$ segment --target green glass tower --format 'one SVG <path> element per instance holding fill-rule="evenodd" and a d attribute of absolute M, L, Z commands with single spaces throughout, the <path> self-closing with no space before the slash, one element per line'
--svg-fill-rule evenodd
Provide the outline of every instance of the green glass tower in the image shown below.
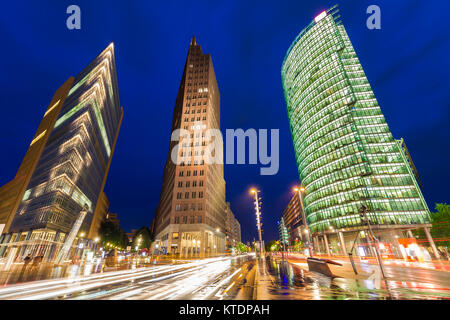
<path fill-rule="evenodd" d="M 338 10 L 335 6 L 317 16 L 297 37 L 288 50 L 282 66 L 282 81 L 300 180 L 305 188 L 304 204 L 307 222 L 312 233 L 320 234 L 329 230 L 351 231 L 360 229 L 364 225 L 357 210 L 364 204 L 367 208 L 367 214 L 374 229 L 397 229 L 406 230 L 429 226 L 430 221 L 428 208 L 403 149 L 392 135 L 344 27 L 339 20 Z"/>

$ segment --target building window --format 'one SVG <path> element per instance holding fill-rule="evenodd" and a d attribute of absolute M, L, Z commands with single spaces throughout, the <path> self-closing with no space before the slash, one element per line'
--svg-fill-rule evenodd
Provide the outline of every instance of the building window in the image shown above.
<path fill-rule="evenodd" d="M 185 199 L 189 199 L 189 192 L 186 192 L 185 195 Z"/>
<path fill-rule="evenodd" d="M 181 207 L 180 204 L 177 204 L 176 207 L 176 211 L 180 211 Z"/>

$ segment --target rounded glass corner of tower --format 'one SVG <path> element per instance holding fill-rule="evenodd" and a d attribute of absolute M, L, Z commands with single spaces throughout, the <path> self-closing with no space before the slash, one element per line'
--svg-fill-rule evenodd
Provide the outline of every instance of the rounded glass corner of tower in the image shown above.
<path fill-rule="evenodd" d="M 362 205 L 366 206 L 372 223 L 376 225 L 399 225 L 424 224 L 428 222 L 427 207 L 410 167 L 392 135 L 344 27 L 330 10 L 321 13 L 298 35 L 289 48 L 282 65 L 282 81 L 295 152 L 299 175 L 306 192 L 304 199 L 308 224 L 313 232 L 326 230 L 330 228 L 345 228 L 364 225 L 358 212 Z"/>

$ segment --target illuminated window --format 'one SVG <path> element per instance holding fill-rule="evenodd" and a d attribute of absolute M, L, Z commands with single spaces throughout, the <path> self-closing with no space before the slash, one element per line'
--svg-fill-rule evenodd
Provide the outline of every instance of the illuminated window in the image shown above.
<path fill-rule="evenodd" d="M 32 141 L 30 145 L 31 146 L 39 140 L 44 136 L 47 130 L 45 130 L 34 139 Z"/>

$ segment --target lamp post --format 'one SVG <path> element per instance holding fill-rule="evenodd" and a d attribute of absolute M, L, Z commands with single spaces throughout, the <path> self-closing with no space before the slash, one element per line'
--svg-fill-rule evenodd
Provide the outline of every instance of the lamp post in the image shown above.
<path fill-rule="evenodd" d="M 137 240 L 137 244 L 138 243 L 136 247 L 135 248 L 136 252 L 138 252 L 140 245 L 142 241 L 142 237 L 141 234 Z"/>
<path fill-rule="evenodd" d="M 218 240 L 214 241 L 216 242 L 216 245 L 214 245 L 215 253 L 218 254 L 219 248 L 219 235 L 221 230 L 219 229 L 221 228 L 216 228 L 217 235 L 216 238 Z"/>
<path fill-rule="evenodd" d="M 311 237 L 308 226 L 306 220 L 306 216 L 303 201 L 302 191 L 303 193 L 305 190 L 306 189 L 302 186 L 298 187 L 295 187 L 293 191 L 298 192 L 300 202 L 302 217 L 303 223 L 305 228 L 304 229 L 304 233 L 306 234 L 306 238 L 308 242 L 308 248 L 310 255 L 310 257 L 314 257 L 313 256 L 311 245 Z"/>
<path fill-rule="evenodd" d="M 252 195 L 253 193 L 255 202 L 254 201 L 255 207 L 256 219 L 260 245 L 260 256 L 264 258 L 263 249 L 262 238 L 261 225 L 261 221 L 260 214 L 261 216 L 260 210 L 259 199 L 258 194 L 260 191 L 254 188 L 250 190 L 250 191 Z"/>
<path fill-rule="evenodd" d="M 361 220 L 367 224 L 370 238 L 373 244 L 378 262 L 382 275 L 384 279 L 386 278 L 385 273 L 384 266 L 378 249 L 379 243 L 378 239 L 375 236 L 373 232 L 371 227 L 369 218 L 367 216 L 367 208 L 365 205 L 361 205 L 359 209 L 360 217 L 361 215 Z"/>
<path fill-rule="evenodd" d="M 81 232 L 79 235 L 80 239 L 78 247 L 79 247 L 80 251 L 80 261 L 82 260 L 85 248 L 85 243 L 84 243 L 85 241 L 84 240 L 85 232 Z"/>
<path fill-rule="evenodd" d="M 137 240 L 137 245 L 135 246 L 136 254 L 136 265 L 138 265 L 139 261 L 139 253 L 138 253 L 142 240 L 142 235 L 139 235 L 139 236 Z"/>

